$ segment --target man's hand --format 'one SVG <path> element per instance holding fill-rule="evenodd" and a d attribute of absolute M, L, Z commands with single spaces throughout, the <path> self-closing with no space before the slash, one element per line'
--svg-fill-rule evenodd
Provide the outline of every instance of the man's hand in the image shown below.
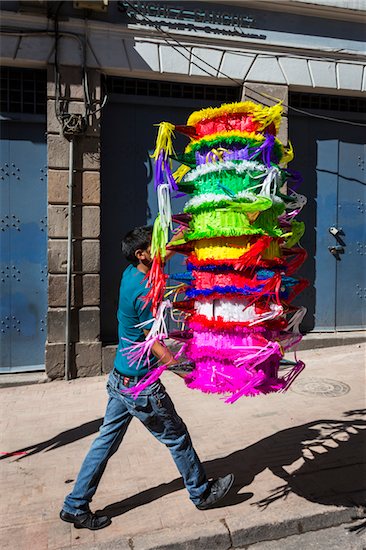
<path fill-rule="evenodd" d="M 183 239 L 184 235 L 184 231 L 182 230 L 177 233 L 174 234 L 170 242 L 172 242 Z M 170 260 L 171 257 L 177 252 L 173 251 L 175 250 L 167 249 L 165 259 L 165 263 Z"/>

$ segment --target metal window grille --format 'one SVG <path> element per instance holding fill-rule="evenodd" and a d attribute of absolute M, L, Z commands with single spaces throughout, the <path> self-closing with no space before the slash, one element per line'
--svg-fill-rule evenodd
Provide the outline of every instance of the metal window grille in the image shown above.
<path fill-rule="evenodd" d="M 46 90 L 47 84 L 46 71 L 40 70 L 15 68 L 11 67 L 2 67 L 0 74 L 0 112 L 5 113 L 46 114 Z"/>
<path fill-rule="evenodd" d="M 208 85 L 191 84 L 172 82 L 148 80 L 107 76 L 105 82 L 107 93 L 130 95 L 164 97 L 186 99 L 194 99 L 231 102 L 240 100 L 241 92 L 241 87 L 231 87 Z"/>
<path fill-rule="evenodd" d="M 298 92 L 289 92 L 289 102 L 290 106 L 303 109 L 326 110 L 343 112 L 366 113 L 366 99 L 359 97 L 353 97 L 318 94 L 310 94 Z"/>

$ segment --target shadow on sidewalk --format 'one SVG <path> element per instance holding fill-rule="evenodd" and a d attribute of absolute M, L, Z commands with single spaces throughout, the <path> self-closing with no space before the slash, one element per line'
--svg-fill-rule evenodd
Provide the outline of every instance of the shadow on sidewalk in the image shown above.
<path fill-rule="evenodd" d="M 364 504 L 366 500 L 366 467 L 365 463 L 366 435 L 366 410 L 346 411 L 344 416 L 353 420 L 320 420 L 281 431 L 251 446 L 220 459 L 205 463 L 205 468 L 210 475 L 231 471 L 236 475 L 236 482 L 234 487 L 238 490 L 251 483 L 258 474 L 267 468 L 277 477 L 285 482 L 272 491 L 270 495 L 254 504 L 261 508 L 265 508 L 278 500 L 285 499 L 292 492 L 309 501 L 327 505 L 351 506 Z"/>
<path fill-rule="evenodd" d="M 235 474 L 235 483 L 230 495 L 224 500 L 222 506 L 233 506 L 252 497 L 253 493 L 238 493 L 245 487 L 251 484 L 257 475 L 267 468 L 283 482 L 266 497 L 254 503 L 260 508 L 265 508 L 293 493 L 312 502 L 347 506 L 362 505 L 366 503 L 366 471 L 364 462 L 366 445 L 366 409 L 346 411 L 342 420 L 323 419 L 280 431 L 250 446 L 232 453 L 224 457 L 204 462 L 204 466 L 209 477 L 216 477 L 231 472 Z M 90 435 L 99 429 L 103 419 L 98 419 L 61 433 L 49 440 L 32 445 L 0 457 L 0 460 L 23 452 L 27 453 L 17 461 L 40 452 L 53 450 Z M 180 490 L 184 487 L 180 477 L 166 484 L 159 485 L 107 506 L 102 512 L 113 517 Z"/>
<path fill-rule="evenodd" d="M 347 506 L 362 505 L 366 500 L 366 480 L 364 458 L 365 458 L 366 410 L 345 411 L 345 420 L 321 420 L 283 430 L 248 447 L 221 458 L 205 462 L 204 466 L 209 477 L 215 477 L 231 472 L 235 475 L 234 489 L 221 505 L 223 507 L 235 505 L 252 497 L 252 493 L 237 493 L 243 488 L 252 483 L 256 476 L 267 468 L 284 482 L 267 497 L 253 504 L 263 509 L 276 501 L 287 497 L 292 492 L 312 502 Z M 157 486 L 105 507 L 100 513 L 113 517 L 120 515 L 136 507 L 141 506 L 163 496 L 183 488 L 182 479 L 175 479 L 169 483 Z"/>
<path fill-rule="evenodd" d="M 100 418 L 83 424 L 77 427 L 65 431 L 58 434 L 54 437 L 48 440 L 30 445 L 30 446 L 19 449 L 16 451 L 7 453 L 1 456 L 0 455 L 0 460 L 12 457 L 18 457 L 16 460 L 18 461 L 43 451 L 48 452 L 46 451 L 54 450 L 58 448 L 71 443 L 88 436 L 98 431 L 104 419 Z"/>

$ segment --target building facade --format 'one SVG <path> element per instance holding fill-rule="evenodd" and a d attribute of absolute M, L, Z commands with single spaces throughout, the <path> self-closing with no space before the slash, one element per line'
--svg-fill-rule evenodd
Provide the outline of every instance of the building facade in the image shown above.
<path fill-rule="evenodd" d="M 1 372 L 45 368 L 49 378 L 96 375 L 111 368 L 117 336 L 115 319 L 119 279 L 125 265 L 120 255 L 120 237 L 133 226 L 152 222 L 157 207 L 151 187 L 152 167 L 149 155 L 154 145 L 156 123 L 166 119 L 183 125 L 192 110 L 247 98 L 269 105 L 282 99 L 286 113 L 279 137 L 286 142 L 289 136 L 296 152 L 292 167 L 301 171 L 304 177 L 303 191 L 309 202 L 303 216 L 309 227 L 303 243 L 310 253 L 302 274 L 310 280 L 309 289 L 300 297 L 309 309 L 303 327 L 304 331 L 358 330 L 365 327 L 365 231 L 363 222 L 365 203 L 364 138 L 366 81 L 364 27 L 365 5 L 358 0 L 297 0 L 217 2 L 153 2 L 97 0 L 93 2 L 1 2 L 1 157 L 1 291 Z M 184 138 L 176 138 L 178 152 L 185 144 Z"/>

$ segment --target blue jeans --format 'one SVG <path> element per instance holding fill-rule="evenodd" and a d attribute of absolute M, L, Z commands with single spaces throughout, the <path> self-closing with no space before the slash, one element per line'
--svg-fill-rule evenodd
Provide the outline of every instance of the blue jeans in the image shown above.
<path fill-rule="evenodd" d="M 89 505 L 96 491 L 109 459 L 118 449 L 133 417 L 137 417 L 156 438 L 167 446 L 180 473 L 193 503 L 198 504 L 209 486 L 204 469 L 192 445 L 191 439 L 184 423 L 178 415 L 170 398 L 161 382 L 157 381 L 141 392 L 136 400 L 127 393 L 121 393 L 120 389 L 127 389 L 123 385 L 121 376 L 112 371 L 107 384 L 107 389 L 109 396 L 105 417 L 98 436 L 94 441 L 82 465 L 73 490 L 65 499 L 63 509 L 67 512 L 73 514 L 79 514 L 89 510 Z"/>

